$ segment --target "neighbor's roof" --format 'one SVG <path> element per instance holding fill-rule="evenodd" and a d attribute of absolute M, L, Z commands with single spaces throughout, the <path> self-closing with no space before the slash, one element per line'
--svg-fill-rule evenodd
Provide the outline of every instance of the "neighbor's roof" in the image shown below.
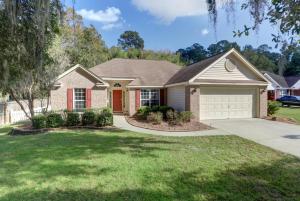
<path fill-rule="evenodd" d="M 177 65 L 167 61 L 148 60 L 126 59 L 113 59 L 109 61 L 98 65 L 90 69 L 88 69 L 101 78 L 130 78 L 135 79 L 128 86 L 161 86 L 165 85 L 168 80 L 175 74 L 179 71 L 181 67 Z"/>
<path fill-rule="evenodd" d="M 278 84 L 283 88 L 289 88 L 289 86 L 285 78 L 282 76 L 266 71 L 262 71 L 263 73 L 268 75 L 269 76 Z"/>
<path fill-rule="evenodd" d="M 214 62 L 220 58 L 228 52 L 224 52 L 222 53 L 221 53 L 203 60 L 199 62 L 195 63 L 183 68 L 174 75 L 167 83 L 168 85 L 177 83 L 186 82 L 193 78 L 194 76 L 198 74 L 209 66 Z"/>
<path fill-rule="evenodd" d="M 300 80 L 300 76 L 288 76 L 290 77 L 285 77 L 285 79 L 289 87 L 291 87 Z"/>

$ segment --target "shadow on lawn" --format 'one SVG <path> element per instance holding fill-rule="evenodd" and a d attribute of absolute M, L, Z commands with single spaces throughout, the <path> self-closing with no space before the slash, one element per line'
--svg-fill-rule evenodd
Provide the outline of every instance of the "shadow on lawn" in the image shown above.
<path fill-rule="evenodd" d="M 106 167 L 99 170 L 99 166 L 87 165 L 84 162 L 80 163 L 79 160 L 96 160 L 109 155 L 112 159 L 116 154 L 127 155 L 136 158 L 144 158 L 146 157 L 157 158 L 156 151 L 169 151 L 173 142 L 161 140 L 149 137 L 136 137 L 136 135 L 129 136 L 121 134 L 127 131 L 116 131 L 108 133 L 100 134 L 95 131 L 87 130 L 75 130 L 71 131 L 27 136 L 2 136 L 0 139 L 0 186 L 13 186 L 25 184 L 23 179 L 21 182 L 15 174 L 27 176 L 30 178 L 43 179 L 50 179 L 59 176 L 94 175 L 102 174 L 115 171 L 112 167 Z M 160 146 L 169 144 L 170 146 Z"/>
<path fill-rule="evenodd" d="M 117 201 L 128 200 L 132 201 L 137 200 L 149 201 L 170 200 L 182 200 L 186 201 L 207 200 L 238 200 L 284 200 L 295 201 L 300 199 L 300 185 L 299 160 L 294 158 L 288 158 L 273 162 L 267 165 L 263 165 L 253 166 L 249 164 L 239 169 L 223 171 L 216 175 L 212 178 L 208 178 L 202 175 L 203 171 L 201 169 L 191 172 L 179 172 L 174 169 L 173 170 L 167 169 L 166 171 L 172 173 L 173 177 L 166 177 L 165 174 L 157 173 L 157 180 L 162 181 L 166 188 L 161 188 L 162 183 L 160 186 L 149 187 L 148 185 L 142 185 L 138 188 L 128 189 L 122 189 L 108 193 L 109 189 L 104 190 L 100 188 L 94 189 L 59 189 L 55 188 L 38 191 L 31 189 L 27 189 L 0 196 L 0 201 L 15 201 L 20 199 L 24 200 L 57 201 L 67 200 L 78 201 L 88 200 L 92 201 L 96 200 Z"/>

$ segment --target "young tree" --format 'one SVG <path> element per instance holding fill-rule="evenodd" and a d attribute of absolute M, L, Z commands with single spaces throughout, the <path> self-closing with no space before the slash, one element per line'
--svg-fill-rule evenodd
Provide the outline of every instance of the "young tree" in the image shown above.
<path fill-rule="evenodd" d="M 138 32 L 134 31 L 126 31 L 122 34 L 121 34 L 119 39 L 118 40 L 118 46 L 120 46 L 123 50 L 127 50 L 132 48 L 133 49 L 138 49 L 142 50 L 144 47 L 144 40 L 140 37 Z"/>
<path fill-rule="evenodd" d="M 1 49 L 0 54 L 0 72 L 4 72 L 0 74 L 0 87 L 2 91 L 9 94 L 19 105 L 29 119 L 31 119 L 34 115 L 34 101 L 40 94 L 42 88 L 47 86 L 44 83 L 46 67 L 52 62 L 48 52 L 48 50 L 59 28 L 58 28 L 62 5 L 59 0 L 38 0 L 34 1 L 26 0 L 22 1 L 14 0 L 0 0 L 0 20 L 1 24 L 0 29 L 0 45 Z"/>

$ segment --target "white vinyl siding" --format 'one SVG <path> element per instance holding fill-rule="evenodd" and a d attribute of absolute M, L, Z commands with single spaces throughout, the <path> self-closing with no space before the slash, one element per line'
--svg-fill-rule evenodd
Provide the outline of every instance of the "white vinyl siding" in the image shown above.
<path fill-rule="evenodd" d="M 183 86 L 179 86 L 175 87 L 171 87 L 167 89 L 168 99 L 167 97 L 168 106 L 170 106 L 174 108 L 176 110 L 180 111 L 184 111 L 185 109 L 185 87 Z"/>
<path fill-rule="evenodd" d="M 225 67 L 225 64 L 226 58 L 223 58 L 223 59 L 215 64 L 215 65 L 208 69 L 196 79 L 210 79 L 229 80 L 249 80 L 251 79 L 256 80 L 258 79 L 253 73 L 250 69 L 236 59 L 232 58 L 231 59 L 235 62 L 236 66 L 236 68 L 231 72 L 227 71 Z"/>
<path fill-rule="evenodd" d="M 200 120 L 211 119 L 221 119 L 242 118 L 251 118 L 255 116 L 256 107 L 256 89 L 242 88 L 201 88 L 200 91 Z"/>

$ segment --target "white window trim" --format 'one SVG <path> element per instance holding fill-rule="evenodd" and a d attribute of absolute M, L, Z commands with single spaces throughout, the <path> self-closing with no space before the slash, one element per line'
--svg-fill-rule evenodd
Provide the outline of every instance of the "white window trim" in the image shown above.
<path fill-rule="evenodd" d="M 76 103 L 75 105 L 76 102 L 75 97 L 75 90 L 77 89 L 81 89 L 85 90 L 85 92 L 86 93 L 86 89 L 87 88 L 73 88 L 73 110 L 77 110 L 77 108 L 75 108 Z M 85 93 L 85 101 L 84 99 L 85 104 L 85 107 L 81 109 L 86 109 L 86 94 Z"/>
<path fill-rule="evenodd" d="M 154 88 L 144 88 L 140 90 L 140 107 L 144 107 L 142 104 L 142 100 L 146 100 L 144 99 L 142 99 L 142 90 L 157 90 L 158 92 L 158 104 L 160 107 L 160 89 Z M 151 105 L 151 100 L 149 103 L 149 107 L 153 107 Z"/>

